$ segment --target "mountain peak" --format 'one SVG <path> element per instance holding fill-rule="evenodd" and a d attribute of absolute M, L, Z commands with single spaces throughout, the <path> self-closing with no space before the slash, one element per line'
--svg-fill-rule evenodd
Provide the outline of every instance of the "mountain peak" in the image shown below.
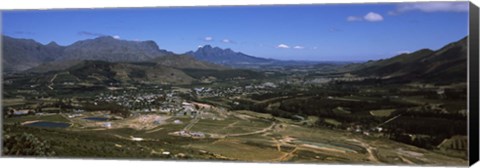
<path fill-rule="evenodd" d="M 221 52 L 234 52 L 230 49 L 223 49 L 217 46 L 212 46 L 208 44 L 206 45 L 205 45 L 197 49 L 197 51 L 206 51 Z"/>
<path fill-rule="evenodd" d="M 98 40 L 117 40 L 112 36 L 100 36 L 94 39 Z"/>
<path fill-rule="evenodd" d="M 210 45 L 208 44 L 206 45 L 205 45 L 199 48 L 200 49 L 210 49 L 214 48 Z"/>
<path fill-rule="evenodd" d="M 165 50 L 161 50 L 155 42 L 150 40 L 148 41 L 142 41 L 120 40 L 114 37 L 110 36 L 101 36 L 94 39 L 89 39 L 75 42 L 74 44 L 67 46 L 60 60 L 100 60 L 112 62 L 133 62 L 146 61 L 158 57 L 173 53 Z"/>
<path fill-rule="evenodd" d="M 192 55 L 199 60 L 206 61 L 212 63 L 232 66 L 241 65 L 247 65 L 271 62 L 271 60 L 266 59 L 247 55 L 240 52 L 236 52 L 229 48 L 225 49 L 223 49 L 219 47 L 214 47 L 210 45 L 205 45 L 201 47 L 200 47 L 195 51 L 190 51 L 185 54 Z"/>
<path fill-rule="evenodd" d="M 57 42 L 52 41 L 45 46 L 57 47 L 59 47 L 61 46 L 56 43 Z"/>

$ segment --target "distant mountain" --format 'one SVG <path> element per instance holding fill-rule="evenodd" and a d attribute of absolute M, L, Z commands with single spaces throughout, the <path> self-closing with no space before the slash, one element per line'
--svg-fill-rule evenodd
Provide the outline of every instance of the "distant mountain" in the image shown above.
<path fill-rule="evenodd" d="M 467 36 L 459 41 L 451 43 L 435 51 L 428 49 L 422 49 L 412 53 L 399 55 L 392 58 L 358 64 L 352 64 L 345 67 L 346 68 L 350 68 L 354 74 L 365 76 L 379 76 L 383 78 L 398 82 L 399 81 L 404 82 L 425 81 L 445 83 L 452 82 L 466 82 L 467 76 Z"/>
<path fill-rule="evenodd" d="M 200 61 L 189 55 L 167 55 L 169 56 L 159 57 L 152 60 L 150 61 L 154 62 L 160 65 L 177 68 L 182 69 L 227 69 L 224 66 L 207 62 L 203 61 Z"/>
<path fill-rule="evenodd" d="M 41 44 L 33 40 L 29 39 L 19 39 L 13 38 L 6 36 L 2 36 L 2 63 L 4 72 L 22 71 L 39 65 L 46 62 L 52 61 L 62 56 L 62 54 L 64 47 L 60 46 L 53 42 L 46 45 Z"/>
<path fill-rule="evenodd" d="M 3 36 L 3 61 L 4 72 L 18 72 L 27 70 L 30 72 L 44 72 L 64 70 L 84 60 L 96 60 L 112 62 L 144 62 L 153 61 L 158 62 L 162 60 L 169 62 L 168 64 L 172 64 L 172 58 L 154 60 L 165 56 L 171 56 L 175 54 L 166 50 L 160 49 L 154 41 L 133 41 L 121 40 L 108 36 L 104 36 L 93 39 L 79 41 L 67 46 L 61 46 L 54 42 L 44 45 L 33 40 L 29 39 L 18 39 L 6 36 Z M 197 67 L 202 68 L 217 68 L 220 66 L 201 62 L 196 60 L 186 59 L 182 57 L 175 60 L 177 66 L 184 66 L 191 65 L 187 68 Z"/>
<path fill-rule="evenodd" d="M 112 62 L 137 62 L 146 61 L 155 58 L 171 54 L 174 54 L 168 51 L 159 49 L 156 43 L 152 41 L 143 41 L 139 42 L 135 41 L 120 40 L 109 36 L 104 36 L 93 39 L 84 40 L 76 42 L 71 45 L 67 46 L 64 51 L 62 57 L 59 58 L 59 60 L 100 60 Z"/>
<path fill-rule="evenodd" d="M 224 49 L 217 47 L 213 47 L 209 45 L 204 46 L 199 48 L 195 51 L 191 51 L 184 54 L 194 56 L 196 59 L 212 63 L 225 65 L 235 67 L 246 67 L 260 65 L 267 65 L 276 62 L 276 60 L 257 57 L 251 56 L 240 52 L 236 52 L 230 49 Z"/>

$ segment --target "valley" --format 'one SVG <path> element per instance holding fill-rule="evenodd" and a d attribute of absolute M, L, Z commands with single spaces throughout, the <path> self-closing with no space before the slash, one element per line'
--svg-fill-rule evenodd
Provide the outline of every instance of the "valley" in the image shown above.
<path fill-rule="evenodd" d="M 14 71 L 4 72 L 2 106 L 4 147 L 3 154 L 9 156 L 40 156 L 96 158 L 212 160 L 271 162 L 377 164 L 452 165 L 467 165 L 467 86 L 465 78 L 457 77 L 467 73 L 457 67 L 465 66 L 461 60 L 466 59 L 466 38 L 448 45 L 437 51 L 421 51 L 396 56 L 389 59 L 359 63 L 285 63 L 266 59 L 261 63 L 239 68 L 240 64 L 256 59 L 249 56 L 236 62 L 232 60 L 225 64 L 208 60 L 216 57 L 227 57 L 224 53 L 245 54 L 208 46 L 199 49 L 210 49 L 203 52 L 197 51 L 201 56 L 184 54 L 176 55 L 160 49 L 150 42 L 118 42 L 110 38 L 99 39 L 75 43 L 76 49 L 66 56 L 77 57 L 84 52 L 92 56 L 101 55 L 98 59 L 70 60 L 68 66 L 52 67 L 68 59 L 65 55 L 54 61 L 43 63 L 24 71 Z M 142 50 L 142 61 L 129 61 L 135 55 L 127 54 L 116 61 L 104 54 L 104 48 L 88 50 L 79 46 L 93 47 L 89 44 L 111 43 L 130 46 L 133 51 Z M 457 56 L 453 62 L 445 62 L 443 58 Z M 429 61 L 419 61 L 420 57 Z"/>

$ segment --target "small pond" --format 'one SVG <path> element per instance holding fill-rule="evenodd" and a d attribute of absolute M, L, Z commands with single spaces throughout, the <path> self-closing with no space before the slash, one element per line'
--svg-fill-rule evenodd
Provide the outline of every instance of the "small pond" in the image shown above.
<path fill-rule="evenodd" d="M 97 121 L 106 121 L 110 118 L 102 117 L 87 117 L 82 119 L 88 120 Z"/>
<path fill-rule="evenodd" d="M 55 122 L 41 121 L 37 121 L 39 122 L 28 123 L 30 124 L 25 124 L 25 126 L 39 127 L 54 128 L 66 128 L 70 126 L 70 124 L 69 123 L 59 122 Z"/>

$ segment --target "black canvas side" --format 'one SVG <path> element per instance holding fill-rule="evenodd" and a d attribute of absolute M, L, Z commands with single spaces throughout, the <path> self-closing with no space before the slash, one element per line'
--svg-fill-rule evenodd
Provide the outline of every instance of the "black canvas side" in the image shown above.
<path fill-rule="evenodd" d="M 480 129 L 479 120 L 479 41 L 479 8 L 474 4 L 470 2 L 469 17 L 469 164 L 472 165 L 479 160 L 479 127 Z"/>

